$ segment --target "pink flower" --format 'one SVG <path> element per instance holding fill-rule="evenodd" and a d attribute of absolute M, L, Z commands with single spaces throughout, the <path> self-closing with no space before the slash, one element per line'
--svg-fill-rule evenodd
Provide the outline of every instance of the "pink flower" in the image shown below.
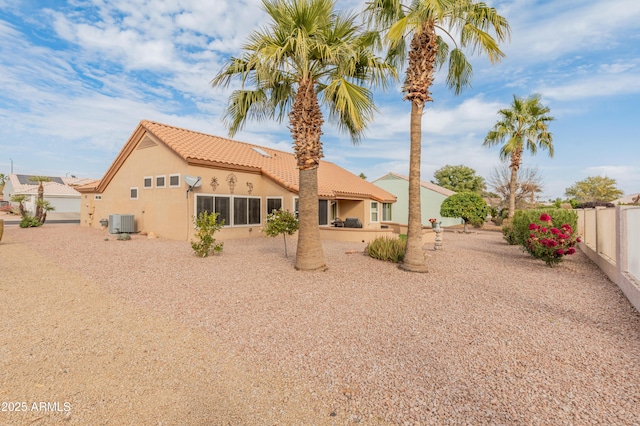
<path fill-rule="evenodd" d="M 527 229 L 532 230 L 536 230 L 540 227 L 539 226 L 533 223 L 530 223 L 529 228 Z"/>
<path fill-rule="evenodd" d="M 541 227 L 540 230 L 542 233 L 546 233 L 547 232 L 547 228 L 545 227 Z"/>
<path fill-rule="evenodd" d="M 578 237 L 576 240 L 576 242 L 580 243 L 581 241 L 582 240 Z"/>
<path fill-rule="evenodd" d="M 542 221 L 551 222 L 552 219 L 551 218 L 547 213 L 543 213 L 540 217 L 539 220 Z"/>
<path fill-rule="evenodd" d="M 561 227 L 566 233 L 571 234 L 573 230 L 572 230 L 571 226 L 567 224 L 563 224 Z"/>
<path fill-rule="evenodd" d="M 550 243 L 550 245 L 554 247 L 558 245 L 557 241 L 553 240 L 551 240 Z"/>
<path fill-rule="evenodd" d="M 534 234 L 530 234 L 529 238 L 530 237 L 532 239 L 533 239 L 537 236 Z"/>
<path fill-rule="evenodd" d="M 576 252 L 575 248 L 572 247 L 567 250 L 567 254 L 570 255 L 574 254 Z"/>
<path fill-rule="evenodd" d="M 564 249 L 559 249 L 555 252 L 559 255 L 564 255 L 565 253 Z"/>
<path fill-rule="evenodd" d="M 560 234 L 560 230 L 554 227 L 550 229 L 550 231 L 553 235 L 557 235 Z"/>

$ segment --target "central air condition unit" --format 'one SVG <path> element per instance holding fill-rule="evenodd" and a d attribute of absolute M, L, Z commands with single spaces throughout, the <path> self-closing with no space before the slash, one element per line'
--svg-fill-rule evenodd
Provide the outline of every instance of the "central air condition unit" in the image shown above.
<path fill-rule="evenodd" d="M 135 233 L 135 224 L 134 215 L 122 214 L 113 214 L 109 216 L 109 234 L 128 233 Z"/>

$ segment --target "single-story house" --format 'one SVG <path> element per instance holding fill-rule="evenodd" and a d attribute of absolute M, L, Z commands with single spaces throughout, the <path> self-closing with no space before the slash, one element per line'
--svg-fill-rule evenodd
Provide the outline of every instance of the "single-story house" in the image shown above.
<path fill-rule="evenodd" d="M 225 224 L 216 238 L 235 238 L 261 235 L 260 229 L 265 222 L 267 213 L 282 208 L 296 213 L 298 200 L 298 171 L 294 154 L 150 121 L 142 120 L 134 131 L 102 179 L 77 188 L 82 193 L 81 214 L 81 225 L 92 227 L 108 226 L 109 219 L 135 221 L 135 232 L 155 233 L 159 237 L 177 240 L 191 240 L 194 235 L 193 217 L 204 211 L 217 212 Z M 322 238 L 340 239 L 329 235 L 346 229 L 332 226 L 337 219 L 361 224 L 359 231 L 375 231 L 390 232 L 381 224 L 382 212 L 389 209 L 396 199 L 392 194 L 330 162 L 321 161 L 318 171 L 319 223 Z"/>
<path fill-rule="evenodd" d="M 612 201 L 610 202 L 615 205 L 624 204 L 640 204 L 640 193 L 637 193 L 629 195 L 617 199 Z"/>
<path fill-rule="evenodd" d="M 408 191 L 409 177 L 391 172 L 373 181 L 372 183 L 396 196 L 397 200 L 393 205 L 393 211 L 383 212 L 383 221 L 395 223 L 405 227 L 408 223 L 408 218 L 409 202 Z M 441 217 L 440 212 L 441 205 L 444 200 L 455 192 L 432 183 L 421 180 L 421 219 L 422 225 L 427 227 L 432 226 L 428 219 L 435 218 L 443 227 L 448 226 L 458 225 L 462 223 L 462 218 L 449 218 Z"/>
<path fill-rule="evenodd" d="M 81 195 L 75 188 L 90 181 L 91 180 L 85 178 L 67 177 L 49 177 L 49 182 L 43 182 L 44 196 L 44 200 L 49 202 L 56 212 L 61 213 L 80 213 L 80 201 Z M 25 195 L 26 197 L 24 204 L 26 210 L 33 214 L 36 208 L 36 204 L 39 182 L 32 180 L 35 176 L 20 174 L 10 174 L 4 186 L 4 199 L 8 201 L 15 195 Z"/>

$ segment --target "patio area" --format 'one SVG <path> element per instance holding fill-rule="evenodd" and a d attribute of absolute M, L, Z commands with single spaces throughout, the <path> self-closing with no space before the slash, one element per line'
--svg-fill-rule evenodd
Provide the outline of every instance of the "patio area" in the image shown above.
<path fill-rule="evenodd" d="M 225 241 L 223 255 L 196 259 L 188 243 L 133 236 L 132 241 L 120 241 L 102 231 L 71 225 L 47 224 L 34 230 L 7 226 L 0 246 L 3 274 L 0 303 L 2 322 L 0 338 L 2 401 L 69 401 L 71 410 L 0 412 L 1 424 L 53 424 L 65 419 L 71 424 L 374 424 L 640 424 L 640 315 L 611 281 L 579 251 L 554 270 L 503 241 L 500 233 L 481 231 L 467 235 L 445 231 L 442 252 L 425 245 L 429 273 L 412 274 L 362 255 L 363 243 L 324 241 L 328 272 L 304 273 L 293 270 L 295 239 L 288 240 L 290 257 L 285 259 L 282 238 L 252 238 Z"/>

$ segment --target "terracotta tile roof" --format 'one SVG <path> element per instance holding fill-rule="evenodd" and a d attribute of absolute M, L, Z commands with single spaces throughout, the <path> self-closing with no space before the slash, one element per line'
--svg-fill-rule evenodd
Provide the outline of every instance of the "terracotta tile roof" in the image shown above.
<path fill-rule="evenodd" d="M 421 181 L 421 186 L 425 188 L 441 194 L 447 196 L 455 194 L 455 192 L 448 189 L 432 183 L 425 181 Z M 406 176 L 402 175 L 392 172 L 391 172 L 376 180 L 381 180 L 388 176 L 391 176 L 408 181 L 410 179 Z"/>
<path fill-rule="evenodd" d="M 143 120 L 139 125 L 165 144 L 188 162 L 198 164 L 222 165 L 232 168 L 245 168 L 258 170 L 283 186 L 295 192 L 299 191 L 298 171 L 294 154 L 282 151 L 171 126 L 155 122 Z M 397 197 L 330 162 L 321 161 L 318 171 L 319 196 L 334 198 L 369 198 L 383 202 L 394 202 Z"/>
<path fill-rule="evenodd" d="M 69 182 L 78 181 L 84 181 L 87 179 L 81 179 L 57 177 L 49 177 L 52 181 L 43 183 L 43 187 L 45 196 L 71 196 L 80 197 L 80 193 L 67 183 Z M 13 187 L 13 194 L 28 195 L 32 194 L 37 195 L 39 183 L 29 180 L 33 176 L 12 174 L 9 178 Z"/>

